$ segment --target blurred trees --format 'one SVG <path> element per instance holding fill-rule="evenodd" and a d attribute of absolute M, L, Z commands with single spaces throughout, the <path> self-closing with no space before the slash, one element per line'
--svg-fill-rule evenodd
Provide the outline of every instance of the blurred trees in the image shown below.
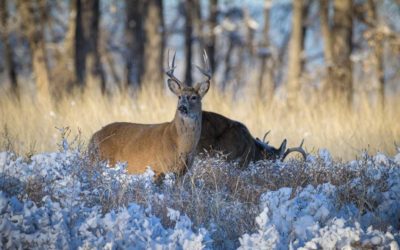
<path fill-rule="evenodd" d="M 330 99 L 337 100 L 347 106 L 351 105 L 353 92 L 352 75 L 352 67 L 351 56 L 353 48 L 353 23 L 352 6 L 353 4 L 351 0 L 334 0 L 332 4 L 333 6 L 333 24 L 330 26 L 329 9 L 330 0 L 321 0 L 320 5 L 320 21 L 326 71 L 326 77 L 324 90 Z"/>
<path fill-rule="evenodd" d="M 332 85 L 332 81 L 333 61 L 333 52 L 332 37 L 329 19 L 329 0 L 320 0 L 320 8 L 319 12 L 320 18 L 320 26 L 323 43 L 323 51 L 325 64 L 326 76 L 324 90 L 327 91 L 331 91 Z"/>
<path fill-rule="evenodd" d="M 126 49 L 127 53 L 126 58 L 126 78 L 125 80 L 128 86 L 132 86 L 139 87 L 144 70 L 144 48 L 145 42 L 143 22 L 142 21 L 143 17 L 142 14 L 144 10 L 144 5 L 143 1 L 135 0 L 125 0 L 126 7 L 125 40 Z"/>
<path fill-rule="evenodd" d="M 50 101 L 49 82 L 49 72 L 47 58 L 47 52 L 44 34 L 44 22 L 45 12 L 44 8 L 45 4 L 44 0 L 25 1 L 19 0 L 17 4 L 18 10 L 22 20 L 22 28 L 25 36 L 28 41 L 31 52 L 31 62 L 36 83 L 37 97 L 40 102 L 45 103 Z"/>
<path fill-rule="evenodd" d="M 212 72 L 215 72 L 217 66 L 216 57 L 215 59 L 216 49 L 216 36 L 214 31 L 218 24 L 218 0 L 210 0 L 209 5 L 209 13 L 208 24 L 209 26 L 208 31 L 205 36 L 206 38 L 206 50 L 209 57 L 210 63 L 210 65 Z"/>
<path fill-rule="evenodd" d="M 352 38 L 353 30 L 353 26 L 352 9 L 353 5 L 352 0 L 334 0 L 333 5 L 334 10 L 333 27 L 333 55 L 334 69 L 331 76 L 332 78 L 330 81 L 334 99 L 338 100 L 348 106 L 351 104 L 353 92 L 352 75 L 352 66 L 351 57 L 353 46 Z"/>
<path fill-rule="evenodd" d="M 165 42 L 164 41 L 164 28 L 163 15 L 162 0 L 146 0 L 145 3 L 145 11 L 144 9 L 145 16 L 143 19 L 145 23 L 144 24 L 145 39 L 144 54 L 144 60 L 140 63 L 144 63 L 144 73 L 143 82 L 150 84 L 161 84 L 163 81 L 163 70 L 164 62 L 163 58 Z"/>
<path fill-rule="evenodd" d="M 97 90 L 103 94 L 111 94 L 117 89 L 124 91 L 131 89 L 136 92 L 141 86 L 152 84 L 163 84 L 163 74 L 166 64 L 166 48 L 177 50 L 177 60 L 181 61 L 178 72 L 188 84 L 195 82 L 192 64 L 200 64 L 202 49 L 207 51 L 214 76 L 214 85 L 223 91 L 230 90 L 239 95 L 243 89 L 251 89 L 264 99 L 266 104 L 279 97 L 282 102 L 286 101 L 292 106 L 296 106 L 299 99 L 313 100 L 309 97 L 322 96 L 326 99 L 337 100 L 350 107 L 356 94 L 363 92 L 374 95 L 376 105 L 383 109 L 386 99 L 385 88 L 399 89 L 395 83 L 400 79 L 399 39 L 400 25 L 400 9 L 398 1 L 390 0 L 383 2 L 376 0 L 294 0 L 287 2 L 264 0 L 262 6 L 257 3 L 242 4 L 216 0 L 198 1 L 132 0 L 118 1 L 84 0 L 54 1 L 45 0 L 19 1 L 0 0 L 0 77 L 3 87 L 18 96 L 20 91 L 26 92 L 30 78 L 34 82 L 38 99 L 49 100 L 56 94 L 78 87 Z"/>
<path fill-rule="evenodd" d="M 0 0 L 0 38 L 3 45 L 4 63 L 5 72 L 11 84 L 11 92 L 19 99 L 19 91 L 17 75 L 16 70 L 16 66 L 14 62 L 13 53 L 12 48 L 10 42 L 8 28 L 8 20 L 9 20 L 7 0 Z"/>
<path fill-rule="evenodd" d="M 99 40 L 100 2 L 99 0 L 77 0 L 76 12 L 77 10 L 76 19 L 75 52 L 75 69 L 78 83 L 82 85 L 86 84 L 88 89 L 100 89 L 103 94 L 105 91 L 105 78 L 102 66 L 99 50 Z"/>
<path fill-rule="evenodd" d="M 290 106 L 296 105 L 300 90 L 300 81 L 301 69 L 303 50 L 303 39 L 304 35 L 303 30 L 303 10 L 305 1 L 301 0 L 294 0 L 293 3 L 292 26 L 292 29 L 289 47 L 288 76 L 288 85 L 287 89 L 288 93 L 288 102 Z"/>
<path fill-rule="evenodd" d="M 275 93 L 275 88 L 272 76 L 271 54 L 270 49 L 270 39 L 269 35 L 270 27 L 270 10 L 272 6 L 272 0 L 264 0 L 264 17 L 263 35 L 260 44 L 260 51 L 259 55 L 261 59 L 260 65 L 260 69 L 258 83 L 258 94 L 262 99 L 265 95 L 267 101 L 271 101 L 273 97 L 274 91 Z"/>
<path fill-rule="evenodd" d="M 194 25 L 196 17 L 196 1 L 198 0 L 188 0 L 183 3 L 184 8 L 185 20 L 185 26 L 184 30 L 185 36 L 185 47 L 184 45 L 185 53 L 185 58 L 186 62 L 191 62 L 192 62 L 192 55 L 193 39 L 193 35 Z M 186 65 L 185 74 L 185 83 L 188 84 L 192 84 L 192 65 L 191 63 L 187 63 Z"/>
<path fill-rule="evenodd" d="M 154 83 L 158 83 L 162 81 L 163 58 L 165 42 L 163 27 L 164 27 L 162 1 L 160 0 L 149 0 L 149 1 L 133 0 L 135 1 L 125 0 L 126 8 L 125 41 L 127 53 L 126 58 L 126 82 L 128 86 L 132 86 L 136 88 L 140 87 L 142 82 Z"/>
<path fill-rule="evenodd" d="M 50 87 L 52 93 L 58 97 L 62 95 L 65 90 L 70 91 L 75 87 L 78 86 L 78 77 L 76 61 L 77 61 L 76 57 L 77 55 L 76 51 L 77 43 L 77 16 L 78 0 L 71 0 L 68 7 L 68 13 L 65 27 L 66 31 L 65 37 L 61 44 L 62 49 L 57 49 L 55 53 L 54 60 L 56 63 L 53 67 L 51 71 L 51 79 L 57 79 L 57 84 L 53 83 Z"/>
<path fill-rule="evenodd" d="M 367 36 L 369 39 L 374 51 L 374 55 L 373 55 L 377 78 L 378 85 L 377 88 L 377 103 L 380 109 L 383 110 L 385 105 L 385 88 L 384 57 L 384 44 L 385 36 L 380 29 L 381 21 L 378 15 L 378 11 L 379 1 L 373 0 L 368 0 L 365 4 L 366 11 L 361 14 L 361 17 L 365 24 L 366 23 L 371 31 L 371 35 Z"/>

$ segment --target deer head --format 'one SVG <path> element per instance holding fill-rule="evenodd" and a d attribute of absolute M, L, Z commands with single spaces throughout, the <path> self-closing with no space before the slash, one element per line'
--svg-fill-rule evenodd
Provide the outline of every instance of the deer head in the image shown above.
<path fill-rule="evenodd" d="M 167 76 L 169 77 L 168 82 L 168 86 L 171 91 L 178 97 L 178 105 L 177 110 L 180 115 L 186 117 L 191 117 L 195 114 L 201 113 L 202 106 L 200 102 L 209 89 L 210 85 L 211 75 L 211 70 L 208 62 L 208 58 L 206 53 L 204 50 L 203 58 L 205 66 L 205 69 L 202 68 L 196 65 L 200 72 L 206 76 L 205 80 L 194 84 L 190 86 L 181 82 L 178 78 L 174 76 L 174 70 L 176 67 L 175 63 L 175 59 L 176 53 L 174 53 L 171 66 L 169 68 L 166 72 Z M 169 61 L 169 50 L 168 52 L 168 63 Z"/>
<path fill-rule="evenodd" d="M 279 148 L 278 149 L 273 147 L 269 145 L 269 142 L 265 140 L 270 131 L 269 131 L 265 133 L 265 134 L 262 141 L 258 138 L 256 138 L 256 144 L 265 159 L 272 160 L 279 160 L 284 161 L 285 159 L 290 153 L 297 152 L 301 154 L 304 160 L 306 160 L 307 156 L 307 154 L 303 148 L 304 138 L 302 141 L 299 147 L 294 147 L 286 149 L 287 144 L 287 140 L 285 138 L 282 142 Z"/>

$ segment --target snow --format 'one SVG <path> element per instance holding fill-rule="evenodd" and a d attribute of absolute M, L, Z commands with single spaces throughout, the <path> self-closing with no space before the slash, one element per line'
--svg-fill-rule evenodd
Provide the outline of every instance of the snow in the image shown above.
<path fill-rule="evenodd" d="M 109 188 L 122 189 L 124 180 L 133 181 L 139 178 L 145 186 L 152 182 L 152 171 L 147 172 L 140 176 L 127 176 L 122 165 L 112 169 L 105 168 L 88 177 L 89 172 L 81 171 L 79 164 L 81 160 L 78 155 L 69 152 L 34 155 L 30 164 L 23 162 L 20 158 L 14 159 L 15 155 L 2 152 L 1 156 L 0 177 L 0 230 L 1 234 L 0 249 L 6 249 L 23 248 L 28 246 L 34 248 L 71 249 L 104 248 L 109 249 L 134 247 L 136 249 L 150 248 L 155 249 L 201 249 L 205 247 L 208 232 L 202 229 L 195 233 L 191 228 L 191 223 L 187 216 L 177 213 L 173 219 L 176 223 L 173 228 L 166 228 L 162 226 L 160 219 L 146 212 L 145 208 L 131 202 L 125 207 L 120 207 L 103 214 L 102 209 L 98 204 L 92 206 L 87 203 L 93 203 L 93 199 L 109 199 L 113 192 Z M 45 196 L 39 201 L 39 207 L 23 193 L 10 196 L 15 187 L 9 185 L 10 180 L 15 179 L 14 186 L 24 186 L 34 176 L 46 184 L 40 192 L 52 194 L 53 197 Z M 90 182 L 100 178 L 100 174 L 104 175 L 101 181 L 109 181 L 104 190 L 92 189 Z"/>
<path fill-rule="evenodd" d="M 273 229 L 275 234 L 280 235 L 279 241 L 275 242 L 273 249 L 285 249 L 289 246 L 301 249 L 350 249 L 356 246 L 360 246 L 364 248 L 371 246 L 389 247 L 398 245 L 394 238 L 399 236 L 398 230 L 388 229 L 384 231 L 374 230 L 370 227 L 366 230 L 363 230 L 355 216 L 358 212 L 356 208 L 350 204 L 340 209 L 336 208 L 334 196 L 337 188 L 330 184 L 324 184 L 316 188 L 309 186 L 300 191 L 298 195 L 292 199 L 290 199 L 291 190 L 286 188 L 264 194 L 261 199 L 261 206 L 267 208 L 268 213 L 264 213 L 260 214 L 261 218 L 257 217 L 257 221 L 269 221 L 261 226 L 259 223 L 259 232 L 251 236 L 254 239 L 258 239 L 260 235 L 268 233 Z M 383 213 L 379 219 L 383 221 L 389 221 L 393 219 Z M 364 221 L 365 226 L 371 224 L 371 221 Z M 387 206 L 382 210 L 391 210 L 391 207 Z M 399 212 L 399 203 L 394 211 Z M 244 244 L 245 240 L 240 242 Z"/>
<path fill-rule="evenodd" d="M 394 158 L 394 162 L 399 165 L 400 165 L 400 147 L 398 150 L 399 154 L 398 152 Z"/>
<path fill-rule="evenodd" d="M 28 248 L 39 249 L 44 247 L 54 249 L 126 249 L 200 249 L 223 248 L 256 249 L 341 249 L 366 248 L 399 249 L 400 232 L 400 153 L 392 157 L 379 153 L 374 156 L 367 156 L 342 164 L 334 161 L 327 150 L 320 150 L 318 154 L 309 156 L 306 163 L 300 166 L 297 162 L 257 163 L 244 170 L 233 170 L 233 166 L 221 165 L 219 160 L 197 160 L 193 169 L 187 175 L 192 178 L 190 188 L 182 188 L 178 196 L 172 194 L 178 182 L 173 175 L 168 174 L 160 187 L 153 182 L 154 173 L 149 168 L 143 175 L 127 175 L 124 164 L 119 164 L 114 168 L 109 168 L 104 164 L 91 164 L 82 153 L 72 149 L 63 140 L 61 152 L 36 154 L 28 160 L 8 152 L 0 152 L 0 249 Z M 263 179 L 262 174 L 268 169 L 277 174 L 268 178 L 284 178 L 283 173 L 290 173 L 295 166 L 304 168 L 305 176 L 318 172 L 334 173 L 347 180 L 344 184 L 338 184 L 335 178 L 317 183 L 310 182 L 304 185 L 286 185 L 260 189 L 265 184 L 249 183 L 255 176 Z M 211 169 L 223 173 L 226 183 L 231 176 L 245 180 L 249 192 L 259 191 L 260 195 L 254 202 L 254 208 L 239 200 L 230 200 L 227 186 L 207 190 L 207 183 L 212 182 L 205 174 Z M 212 212 L 219 208 L 216 218 L 206 213 L 209 218 L 197 218 L 196 210 L 200 214 L 200 207 L 194 209 L 196 213 L 188 214 L 174 206 L 174 199 L 184 200 L 191 195 L 201 200 L 197 203 Z M 244 225 L 242 221 L 252 215 L 253 228 L 242 227 L 246 229 L 234 238 L 222 224 L 227 224 L 232 230 Z M 344 168 L 349 171 L 346 176 L 340 176 Z M 195 189 L 191 194 L 189 189 Z"/>

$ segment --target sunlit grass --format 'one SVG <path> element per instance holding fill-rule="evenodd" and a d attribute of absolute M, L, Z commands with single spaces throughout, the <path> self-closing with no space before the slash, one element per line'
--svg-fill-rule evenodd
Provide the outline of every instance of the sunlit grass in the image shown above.
<path fill-rule="evenodd" d="M 262 100 L 249 94 L 238 95 L 224 94 L 213 87 L 203 100 L 203 109 L 220 113 L 228 117 L 242 122 L 248 127 L 254 136 L 261 137 L 266 131 L 271 130 L 268 139 L 272 145 L 279 145 L 283 139 L 287 138 L 290 146 L 296 146 L 304 137 L 305 141 L 305 148 L 309 151 L 314 151 L 320 148 L 327 148 L 336 158 L 351 159 L 358 155 L 365 149 L 372 153 L 379 151 L 391 154 L 395 152 L 394 141 L 400 142 L 400 113 L 395 111 L 400 101 L 393 100 L 388 102 L 384 113 L 376 111 L 367 101 L 361 99 L 351 112 L 342 109 L 337 105 L 327 104 L 322 101 L 311 103 L 304 102 L 295 109 L 289 109 L 282 100 Z M 88 141 L 92 133 L 109 123 L 116 121 L 126 121 L 142 123 L 156 123 L 169 121 L 173 118 L 176 106 L 176 98 L 169 91 L 158 86 L 152 86 L 143 89 L 132 96 L 118 93 L 108 96 L 93 92 L 72 95 L 59 99 L 56 105 L 38 105 L 30 95 L 22 95 L 20 105 L 5 90 L 0 93 L 0 150 L 11 149 L 20 154 L 57 150 L 60 134 L 57 128 L 70 127 L 73 133 L 81 132 L 83 141 Z"/>

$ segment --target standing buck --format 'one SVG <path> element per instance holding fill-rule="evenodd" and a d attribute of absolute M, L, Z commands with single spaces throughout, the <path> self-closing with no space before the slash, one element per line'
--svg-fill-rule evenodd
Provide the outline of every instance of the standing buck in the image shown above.
<path fill-rule="evenodd" d="M 143 173 L 149 165 L 156 174 L 157 177 L 167 172 L 173 172 L 179 175 L 183 175 L 192 164 L 198 142 L 200 138 L 202 119 L 202 105 L 201 100 L 207 92 L 210 85 L 211 73 L 206 52 L 203 57 L 206 68 L 204 69 L 197 67 L 207 78 L 205 81 L 195 84 L 192 88 L 184 84 L 174 76 L 175 62 L 175 53 L 171 65 L 166 73 L 168 77 L 168 87 L 179 99 L 174 119 L 170 122 L 158 124 L 140 124 L 124 122 L 119 122 L 110 124 L 104 127 L 93 135 L 90 142 L 89 147 L 92 157 L 102 160 L 108 160 L 112 166 L 117 162 L 128 162 L 127 171 L 132 174 Z"/>
<path fill-rule="evenodd" d="M 268 145 L 268 142 L 265 142 L 265 138 L 268 134 L 267 132 L 262 141 L 252 136 L 246 126 L 239 122 L 227 118 L 221 115 L 211 112 L 203 111 L 202 120 L 202 133 L 197 148 L 198 153 L 206 151 L 211 152 L 215 151 L 226 155 L 228 161 L 233 161 L 238 160 L 241 167 L 247 167 L 251 161 L 268 160 L 284 160 L 291 152 L 299 152 L 306 160 L 306 154 L 302 147 L 303 142 L 297 147 L 286 149 L 287 142 L 285 138 L 278 149 Z"/>

